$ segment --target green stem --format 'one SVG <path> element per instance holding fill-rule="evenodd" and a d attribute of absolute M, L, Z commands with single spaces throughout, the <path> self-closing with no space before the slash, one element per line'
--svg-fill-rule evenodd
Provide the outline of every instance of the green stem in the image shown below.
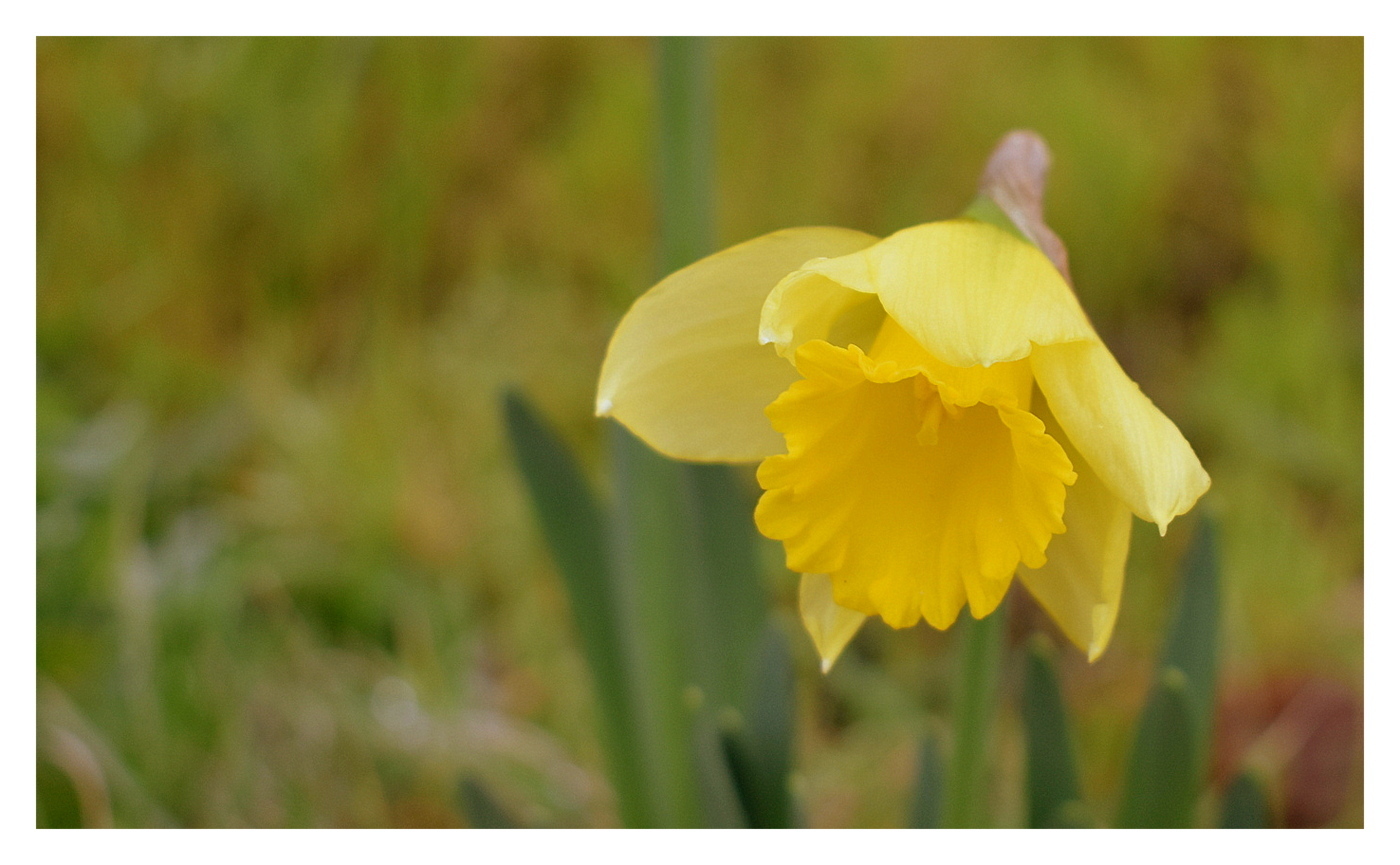
<path fill-rule="evenodd" d="M 614 562 L 618 583 L 618 600 L 625 628 L 622 638 L 628 660 L 636 717 L 632 746 L 643 755 L 640 760 L 648 790 L 649 826 L 665 828 L 695 827 L 703 825 L 693 760 L 690 712 L 685 701 L 686 680 L 679 600 L 685 577 L 679 466 L 656 453 L 617 425 L 611 425 L 609 439 L 614 485 Z"/>
<path fill-rule="evenodd" d="M 961 654 L 961 673 L 954 710 L 954 749 L 949 769 L 946 825 L 955 828 L 967 828 L 986 825 L 985 791 L 988 774 L 988 741 L 995 714 L 995 698 L 1005 614 L 1000 608 L 982 620 L 969 618 L 965 625 Z"/>
<path fill-rule="evenodd" d="M 686 615 L 693 564 L 689 557 L 684 468 L 654 452 L 619 427 L 613 425 L 610 446 L 614 479 L 614 557 L 625 648 L 636 709 L 633 747 L 639 750 L 648 793 L 647 811 L 639 816 L 652 826 L 695 827 L 716 820 L 700 796 L 701 767 L 696 763 L 693 678 L 687 668 L 687 640 L 694 617 Z M 657 42 L 658 132 L 657 206 L 660 231 L 658 265 L 662 276 L 708 253 L 712 246 L 710 136 L 710 107 L 706 45 L 698 39 L 667 39 Z"/>
<path fill-rule="evenodd" d="M 713 105 L 710 69 L 710 45 L 705 39 L 693 37 L 662 37 L 657 40 L 659 143 L 658 203 L 660 227 L 659 273 L 664 276 L 712 252 L 715 244 L 714 217 Z"/>

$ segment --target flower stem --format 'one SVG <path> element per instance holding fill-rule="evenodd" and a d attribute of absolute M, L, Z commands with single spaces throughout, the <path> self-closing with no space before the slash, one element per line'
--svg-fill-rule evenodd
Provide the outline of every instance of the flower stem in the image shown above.
<path fill-rule="evenodd" d="M 634 709 L 633 746 L 639 752 L 647 798 L 633 825 L 664 827 L 695 827 L 720 822 L 719 812 L 704 795 L 702 766 L 697 761 L 696 701 L 705 695 L 694 685 L 704 679 L 692 673 L 689 624 L 697 619 L 688 607 L 694 566 L 690 536 L 693 520 L 686 487 L 687 468 L 658 455 L 620 427 L 613 424 L 609 441 L 614 487 L 613 558 Z M 669 273 L 712 251 L 709 91 L 706 47 L 697 39 L 661 39 L 656 42 L 657 77 L 659 273 Z"/>
<path fill-rule="evenodd" d="M 659 274 L 666 275 L 697 260 L 715 250 L 714 203 L 713 117 L 709 41 L 699 37 L 663 37 L 657 40 L 659 132 L 659 161 L 658 196 L 660 231 Z"/>
<path fill-rule="evenodd" d="M 969 618 L 964 628 L 961 656 L 960 678 L 954 709 L 954 747 L 949 769 L 946 825 L 955 828 L 967 828 L 986 825 L 986 785 L 988 774 L 988 740 L 995 717 L 997 684 L 1004 620 L 1003 606 L 982 620 Z"/>

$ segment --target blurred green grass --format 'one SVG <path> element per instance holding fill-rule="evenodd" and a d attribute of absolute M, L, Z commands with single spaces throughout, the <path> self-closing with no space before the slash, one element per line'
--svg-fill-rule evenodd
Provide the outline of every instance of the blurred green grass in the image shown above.
<path fill-rule="evenodd" d="M 541 546 L 500 434 L 498 389 L 519 384 L 598 468 L 601 430 L 590 415 L 594 377 L 613 322 L 654 273 L 652 46 L 643 40 L 40 39 L 38 44 L 37 757 L 39 825 L 466 825 L 456 792 L 470 776 L 523 825 L 613 825 L 586 678 L 557 576 Z M 1219 767 L 1231 766 L 1304 682 L 1323 682 L 1341 707 L 1361 701 L 1362 47 L 1360 39 L 728 39 L 715 45 L 719 240 L 726 245 L 785 225 L 838 224 L 881 234 L 961 210 L 992 144 L 1011 127 L 1036 128 L 1055 150 L 1046 215 L 1068 244 L 1077 291 L 1128 371 L 1193 441 L 1215 483 L 1204 505 L 1220 516 L 1225 598 Z M 800 639 L 798 794 L 812 825 L 900 825 L 907 804 L 890 790 L 912 776 L 927 717 L 948 717 L 951 637 L 921 627 L 903 633 L 868 627 L 826 681 Z M 1065 652 L 1060 667 L 1091 802 L 1110 803 L 1165 624 L 1173 570 L 1193 523 L 1187 517 L 1164 539 L 1138 525 L 1118 637 L 1094 667 Z M 1339 792 L 1297 820 L 1360 825 L 1359 720 L 1330 771 Z M 1002 824 L 1019 819 L 1019 744 L 1008 702 L 994 808 Z M 791 614 L 796 584 L 768 547 L 774 604 Z M 1034 610 L 1012 607 L 1016 639 L 1038 623 Z"/>

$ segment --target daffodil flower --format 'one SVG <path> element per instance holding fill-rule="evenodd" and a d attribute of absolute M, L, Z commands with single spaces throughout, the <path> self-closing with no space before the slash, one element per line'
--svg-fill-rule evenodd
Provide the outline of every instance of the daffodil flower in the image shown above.
<path fill-rule="evenodd" d="M 637 300 L 616 328 L 601 371 L 596 413 L 615 418 L 661 453 L 684 461 L 760 462 L 756 477 L 764 491 L 754 514 L 760 533 L 783 543 L 788 568 L 802 574 L 799 600 L 804 622 L 827 669 L 868 616 L 877 616 L 896 629 L 924 620 L 938 629 L 950 628 L 965 605 L 979 619 L 995 610 L 1016 576 L 1091 661 L 1105 650 L 1117 616 L 1133 514 L 1165 528 L 1204 494 L 1210 480 L 1184 437 L 1127 376 L 1091 326 L 1064 276 L 1039 248 L 995 224 L 964 218 L 913 226 L 883 239 L 843 228 L 813 227 L 777 231 L 727 249 L 670 275 Z"/>

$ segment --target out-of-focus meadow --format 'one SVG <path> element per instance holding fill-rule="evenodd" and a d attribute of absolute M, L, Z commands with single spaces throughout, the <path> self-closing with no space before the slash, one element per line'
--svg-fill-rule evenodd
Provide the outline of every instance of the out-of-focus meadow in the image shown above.
<path fill-rule="evenodd" d="M 602 476 L 601 424 L 591 416 L 594 380 L 613 323 L 655 276 L 654 48 L 645 40 L 40 40 L 38 44 L 37 787 L 39 825 L 468 826 L 463 800 L 484 791 L 516 822 L 534 826 L 617 825 L 594 726 L 590 689 L 564 597 L 503 438 L 498 395 L 506 384 L 523 388 Z M 1064 238 L 1083 305 L 1124 366 L 1192 441 L 1215 483 L 1201 505 L 1219 517 L 1225 600 L 1214 772 L 1224 778 L 1244 760 L 1272 760 L 1288 825 L 1361 824 L 1362 516 L 1362 40 L 998 40 L 740 39 L 715 42 L 717 217 L 722 246 L 788 225 L 836 224 L 879 234 L 958 213 L 974 193 L 983 158 L 1008 129 L 1035 128 L 1055 151 L 1046 219 Z M 922 626 L 898 633 L 872 623 L 825 679 L 795 619 L 796 579 L 765 540 L 773 608 L 787 628 L 800 673 L 795 793 L 813 826 L 900 826 L 919 733 L 947 723 L 954 638 Z M 1138 522 L 1119 627 L 1107 655 L 1092 667 L 1066 648 L 1059 663 L 1091 803 L 1112 800 L 1161 638 L 1177 561 L 1196 522 L 1184 516 L 1164 540 Z M 1020 747 L 1010 689 L 999 722 L 994 819 L 1018 822 Z M 1021 640 L 1040 614 L 1013 603 L 1010 637 Z"/>

